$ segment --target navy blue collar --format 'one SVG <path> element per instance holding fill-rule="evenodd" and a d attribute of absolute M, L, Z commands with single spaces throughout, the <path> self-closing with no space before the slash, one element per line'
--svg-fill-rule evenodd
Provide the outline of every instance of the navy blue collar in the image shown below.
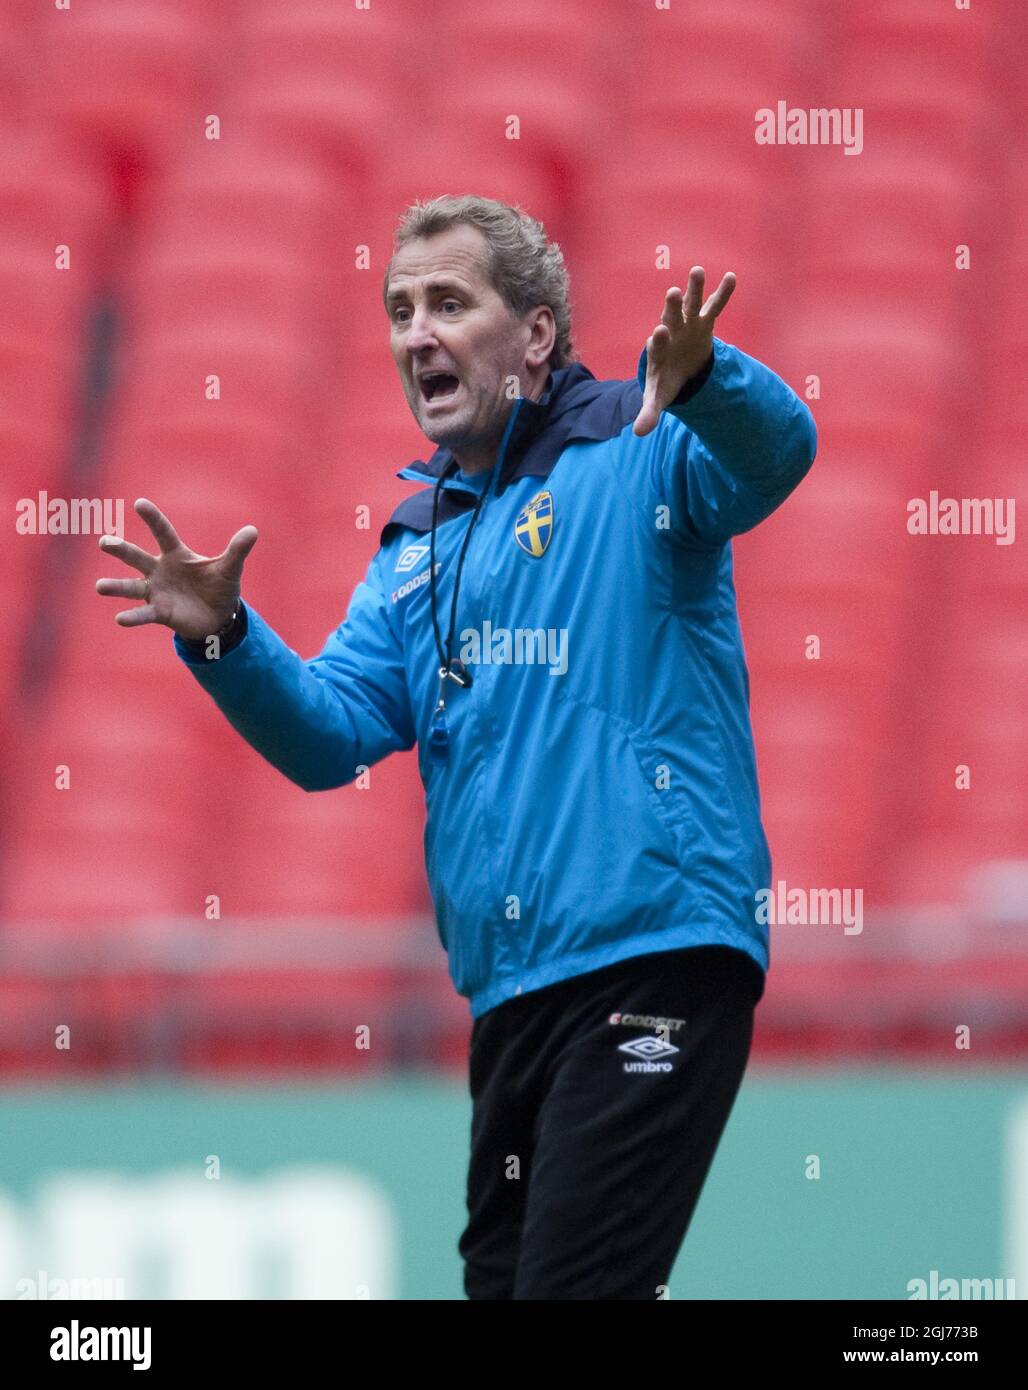
<path fill-rule="evenodd" d="M 567 445 L 574 440 L 601 441 L 616 436 L 637 413 L 642 399 L 637 381 L 598 381 L 584 365 L 577 362 L 551 372 L 539 400 L 520 399 L 514 403 L 515 415 L 496 486 L 496 495 L 523 476 L 547 477 Z M 424 532 L 431 528 L 432 486 L 411 495 L 398 505 L 382 533 L 383 545 L 394 525 Z M 425 461 L 418 459 L 396 474 L 403 479 L 433 483 L 448 467 L 455 468 L 454 455 L 442 445 Z M 439 524 L 465 512 L 476 501 L 473 490 L 448 483 L 443 486 L 439 509 Z"/>

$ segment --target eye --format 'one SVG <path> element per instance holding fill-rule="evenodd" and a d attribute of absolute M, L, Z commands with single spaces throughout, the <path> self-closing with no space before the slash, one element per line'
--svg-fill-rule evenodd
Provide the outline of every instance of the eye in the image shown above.
<path fill-rule="evenodd" d="M 452 306 L 458 310 L 459 310 L 463 307 L 460 301 L 453 299 L 448 299 L 443 301 L 442 306 L 444 310 L 449 306 Z"/>
<path fill-rule="evenodd" d="M 397 306 L 393 311 L 392 317 L 394 322 L 401 322 L 406 320 L 401 320 L 400 315 L 409 313 L 409 309 L 405 306 Z"/>

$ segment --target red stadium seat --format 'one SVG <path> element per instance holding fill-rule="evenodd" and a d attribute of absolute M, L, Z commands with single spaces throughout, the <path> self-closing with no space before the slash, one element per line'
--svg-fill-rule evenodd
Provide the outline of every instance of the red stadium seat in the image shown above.
<path fill-rule="evenodd" d="M 337 177 L 364 182 L 373 176 L 375 151 L 382 137 L 378 132 L 388 131 L 395 107 L 373 74 L 355 75 L 342 84 L 337 76 L 323 78 L 287 73 L 245 88 L 235 96 L 234 118 L 247 132 L 286 155 L 298 154 L 306 158 L 313 152 Z"/>
<path fill-rule="evenodd" d="M 401 74 L 400 56 L 406 53 L 414 10 L 410 0 L 388 7 L 371 6 L 365 9 L 338 5 L 332 0 L 297 0 L 285 7 L 272 0 L 260 0 L 248 7 L 247 20 L 242 36 L 243 70 L 248 80 L 261 84 L 274 77 L 289 74 L 334 80 L 386 75 L 399 82 Z"/>
<path fill-rule="evenodd" d="M 638 27 L 641 56 L 639 72 L 648 86 L 650 97 L 655 97 L 660 89 L 669 87 L 668 75 L 686 72 L 701 92 L 714 91 L 727 80 L 784 79 L 804 54 L 803 12 L 808 6 L 792 4 L 797 24 L 791 28 L 783 22 L 783 10 L 772 12 L 758 0 L 733 0 L 714 9 L 692 0 L 663 11 L 657 10 L 640 16 Z"/>
<path fill-rule="evenodd" d="M 869 669 L 860 677 L 799 659 L 793 670 L 775 675 L 767 671 L 752 679 L 751 699 L 764 820 L 771 846 L 775 876 L 810 885 L 862 886 L 876 813 L 884 751 L 880 742 L 888 693 L 875 686 L 875 672 Z"/>
<path fill-rule="evenodd" d="M 295 152 L 287 158 L 274 148 L 245 137 L 206 143 L 187 151 L 153 187 L 140 212 L 140 260 L 146 265 L 154 247 L 179 247 L 185 239 L 194 249 L 235 243 L 260 248 L 265 257 L 272 251 L 307 256 L 308 262 L 324 250 L 325 241 L 333 235 L 334 223 L 349 194 L 358 196 L 330 174 L 313 156 Z"/>
<path fill-rule="evenodd" d="M 882 151 L 890 151 L 894 156 L 949 164 L 970 180 L 995 158 L 999 145 L 995 105 L 979 100 L 984 74 L 970 66 L 956 68 L 922 48 L 917 54 L 891 49 L 885 53 L 873 42 L 863 47 L 847 46 L 840 66 L 831 73 L 832 106 L 859 108 L 863 113 L 864 138 Z M 909 80 L 914 61 L 919 78 L 915 85 Z"/>
<path fill-rule="evenodd" d="M 260 759 L 254 750 L 245 750 L 246 758 L 235 786 L 238 810 L 233 823 L 234 841 L 240 848 L 226 857 L 216 876 L 227 912 L 235 914 L 320 914 L 383 917 L 396 913 L 424 912 L 428 900 L 420 847 L 421 788 L 413 757 L 398 757 L 371 769 L 368 789 L 353 786 L 322 793 L 305 793 Z"/>
<path fill-rule="evenodd" d="M 702 264 L 707 272 L 706 294 L 712 294 L 725 270 L 734 270 L 739 288 L 718 329 L 721 337 L 745 347 L 769 325 L 784 287 L 774 281 L 767 244 L 778 236 L 775 215 L 776 196 L 747 167 L 703 159 L 695 163 L 673 142 L 662 142 L 655 157 L 651 142 L 639 141 L 608 164 L 591 167 L 581 195 L 587 217 L 571 268 L 576 324 L 585 343 L 602 343 L 601 375 L 634 376 L 639 354 L 659 317 L 667 289 L 674 283 L 685 289 L 691 265 Z M 656 269 L 658 255 L 671 263 Z"/>
<path fill-rule="evenodd" d="M 880 296 L 892 300 L 906 285 L 907 293 L 915 293 L 935 268 L 937 283 L 945 275 L 954 286 L 961 276 L 955 267 L 956 248 L 967 236 L 967 186 L 948 164 L 892 158 L 870 152 L 843 167 L 820 170 L 808 201 L 810 215 L 809 244 L 814 272 L 844 278 L 855 273 L 879 278 Z"/>
<path fill-rule="evenodd" d="M 713 7 L 701 4 L 677 4 L 666 10 L 642 9 L 629 49 L 633 80 L 631 99 L 641 135 L 657 131 L 679 135 L 688 156 L 718 153 L 768 169 L 767 150 L 755 144 L 755 112 L 791 92 L 810 29 L 806 6 L 792 6 L 797 13 L 794 24 L 783 18 L 782 11 L 750 0 L 736 0 Z"/>
<path fill-rule="evenodd" d="M 49 112 L 46 121 L 24 128 L 0 127 L 0 226 L 5 243 L 12 248 L 19 246 L 18 259 L 23 262 L 34 252 L 37 271 L 26 265 L 29 278 L 22 293 L 42 288 L 39 277 L 46 270 L 54 279 L 46 298 L 53 304 L 79 305 L 94 286 L 104 258 L 105 223 L 113 212 L 113 194 L 102 166 L 71 141 L 53 138 L 53 112 Z"/>
<path fill-rule="evenodd" d="M 523 0 L 514 10 L 502 0 L 485 0 L 472 6 L 450 3 L 443 6 L 443 43 L 460 71 L 492 76 L 500 80 L 514 68 L 529 69 L 545 82 L 551 79 L 606 91 L 621 78 L 623 65 L 616 60 L 617 49 L 612 40 L 620 31 L 629 42 L 635 27 L 617 7 L 609 7 L 606 15 L 598 15 L 595 0 L 568 0 L 556 7 L 544 0 Z"/>
<path fill-rule="evenodd" d="M 128 312 L 139 322 L 165 333 L 192 327 L 197 338 L 206 322 L 223 322 L 222 336 L 230 337 L 233 327 L 249 329 L 254 336 L 309 336 L 312 322 L 317 319 L 321 287 L 315 274 L 313 249 L 305 256 L 268 247 L 264 242 L 255 243 L 242 228 L 234 235 L 215 240 L 181 236 L 176 245 L 155 245 L 141 256 L 129 289 Z"/>
<path fill-rule="evenodd" d="M 141 7 L 130 0 L 108 0 L 100 7 L 72 7 L 66 11 L 51 9 L 37 30 L 40 47 L 40 80 L 37 92 L 46 94 L 46 118 L 83 140 L 109 149 L 131 147 L 148 156 L 168 149 L 184 122 L 195 121 L 198 130 L 206 111 L 202 62 L 204 42 L 208 35 L 195 12 L 169 4 Z"/>
<path fill-rule="evenodd" d="M 964 362 L 953 339 L 902 316 L 891 305 L 877 312 L 872 320 L 858 297 L 825 284 L 808 289 L 805 314 L 789 323 L 777 370 L 795 383 L 813 376 L 819 379 L 819 396 L 812 403 L 823 445 L 864 451 L 877 448 L 882 458 L 907 457 L 911 451 L 926 450 L 943 427 Z"/>
<path fill-rule="evenodd" d="M 985 11 L 969 25 L 967 12 L 956 7 L 926 7 L 918 0 L 866 0 L 860 7 L 853 9 L 840 8 L 834 16 L 843 44 L 861 44 L 907 55 L 915 65 L 927 55 L 933 60 L 946 59 L 960 72 L 986 77 L 986 66 L 993 45 L 1003 37 L 996 11 Z"/>
<path fill-rule="evenodd" d="M 162 334 L 137 344 L 130 361 L 130 376 L 124 384 L 128 397 L 126 415 L 141 435 L 215 440 L 266 435 L 287 439 L 305 407 L 310 405 L 312 388 L 308 344 L 297 334 L 286 332 L 253 334 L 240 325 L 221 323 L 207 333 L 201 323 L 180 332 Z M 218 377 L 217 385 L 209 385 L 208 377 Z"/>

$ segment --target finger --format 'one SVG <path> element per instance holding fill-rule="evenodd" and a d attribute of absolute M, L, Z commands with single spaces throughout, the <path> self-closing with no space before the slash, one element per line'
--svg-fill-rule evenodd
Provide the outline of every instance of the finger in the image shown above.
<path fill-rule="evenodd" d="M 660 372 L 667 362 L 667 354 L 671 344 L 671 329 L 664 324 L 657 324 L 657 326 L 646 340 L 646 383 L 642 390 L 649 393 L 652 388 L 652 380 L 656 374 Z"/>
<path fill-rule="evenodd" d="M 716 318 L 724 308 L 731 296 L 735 288 L 736 280 L 734 273 L 729 271 L 724 275 L 718 288 L 708 299 L 703 307 L 702 316 Z"/>
<path fill-rule="evenodd" d="M 96 583 L 97 594 L 126 598 L 147 598 L 147 581 L 140 579 L 101 578 Z"/>
<path fill-rule="evenodd" d="M 237 581 L 241 575 L 244 563 L 256 542 L 259 534 L 255 527 L 249 525 L 244 527 L 232 537 L 225 551 L 225 560 L 224 573 L 226 577 Z"/>
<path fill-rule="evenodd" d="M 683 315 L 683 297 L 681 289 L 674 285 L 667 292 L 661 318 L 661 323 L 669 328 L 674 327 L 681 324 Z"/>
<path fill-rule="evenodd" d="M 126 610 L 116 615 L 116 622 L 123 627 L 135 627 L 157 622 L 156 611 L 152 604 L 147 604 L 142 607 Z"/>
<path fill-rule="evenodd" d="M 163 555 L 181 546 L 181 542 L 170 522 L 156 506 L 147 499 L 139 499 L 134 503 L 136 512 L 147 525 L 157 541 Z"/>
<path fill-rule="evenodd" d="M 643 402 L 633 424 L 633 432 L 637 435 L 644 435 L 649 433 L 659 421 L 660 413 L 657 402 L 657 383 L 660 350 L 670 341 L 671 335 L 668 327 L 658 326 L 647 342 L 647 374 Z"/>
<path fill-rule="evenodd" d="M 99 545 L 104 551 L 111 554 L 145 574 L 151 574 L 157 565 L 157 559 L 137 546 L 118 537 L 106 535 L 99 538 Z"/>
<path fill-rule="evenodd" d="M 656 427 L 660 417 L 660 413 L 654 401 L 647 397 L 642 406 L 633 424 L 633 433 L 638 436 L 646 435 Z"/>
<path fill-rule="evenodd" d="M 694 266 L 690 271 L 688 284 L 684 302 L 684 314 L 687 319 L 697 316 L 700 311 L 705 280 L 705 272 L 702 266 Z"/>

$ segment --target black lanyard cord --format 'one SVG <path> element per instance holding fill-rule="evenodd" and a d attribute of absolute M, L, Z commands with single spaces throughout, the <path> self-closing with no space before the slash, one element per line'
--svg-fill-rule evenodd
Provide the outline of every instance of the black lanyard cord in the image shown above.
<path fill-rule="evenodd" d="M 437 614 L 435 546 L 439 501 L 443 483 L 454 465 L 455 461 L 445 468 L 437 481 L 433 497 L 432 522 L 430 538 L 430 575 L 429 580 L 431 613 L 436 647 L 442 673 L 449 672 L 451 668 L 453 639 L 455 634 L 457 607 L 460 582 L 465 559 L 473 528 L 480 512 L 488 487 L 478 494 L 473 512 L 459 554 L 455 575 L 451 605 L 449 629 L 444 651 Z"/>

